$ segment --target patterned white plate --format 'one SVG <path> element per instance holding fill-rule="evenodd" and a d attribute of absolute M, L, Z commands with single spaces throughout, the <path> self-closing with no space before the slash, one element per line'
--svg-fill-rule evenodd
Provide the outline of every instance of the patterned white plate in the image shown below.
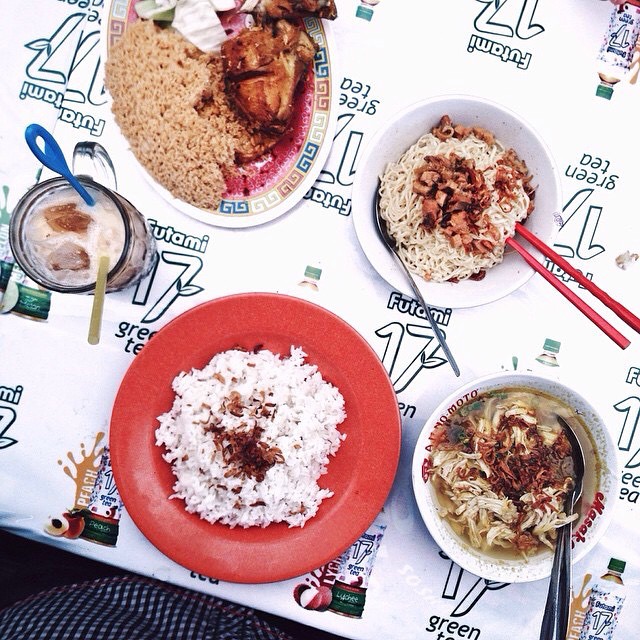
<path fill-rule="evenodd" d="M 328 22 L 314 18 L 304 18 L 304 28 L 320 48 L 296 98 L 296 106 L 290 129 L 272 151 L 261 158 L 242 167 L 242 176 L 227 185 L 227 190 L 217 211 L 209 211 L 198 208 L 177 198 L 155 180 L 142 168 L 144 175 L 161 196 L 182 212 L 205 223 L 217 226 L 237 228 L 255 226 L 272 220 L 286 213 L 301 200 L 318 176 L 329 154 L 336 122 L 337 95 L 333 83 L 333 48 Z M 110 48 L 138 18 L 134 8 L 135 0 L 112 0 L 103 20 L 103 50 L 107 56 Z M 221 14 L 223 25 L 238 29 L 240 15 Z M 138 162 L 132 154 L 132 162 Z"/>

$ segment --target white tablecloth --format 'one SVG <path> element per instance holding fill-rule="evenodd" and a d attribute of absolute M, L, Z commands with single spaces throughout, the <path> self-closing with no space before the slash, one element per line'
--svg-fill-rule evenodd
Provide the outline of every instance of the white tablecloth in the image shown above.
<path fill-rule="evenodd" d="M 3 61 L 0 172 L 3 223 L 40 168 L 21 138 L 26 124 L 37 121 L 51 129 L 68 156 L 78 140 L 99 141 L 113 158 L 118 176 L 118 190 L 158 225 L 205 241 L 203 252 L 190 251 L 160 239 L 159 250 L 197 257 L 200 269 L 192 281 L 194 294 L 161 298 L 178 274 L 168 260 L 163 260 L 147 298 L 126 291 L 108 296 L 99 348 L 86 344 L 91 297 L 53 295 L 45 321 L 34 321 L 5 308 L 0 320 L 0 527 L 85 556 L 290 618 L 350 638 L 538 638 L 548 581 L 506 585 L 483 580 L 459 569 L 438 551 L 420 517 L 411 491 L 410 468 L 414 444 L 427 417 L 440 401 L 462 383 L 499 370 L 541 368 L 536 360 L 547 337 L 560 342 L 559 367 L 550 373 L 584 394 L 601 412 L 617 446 L 621 490 L 611 526 L 596 548 L 573 569 L 577 598 L 584 576 L 602 574 L 612 555 L 628 562 L 624 577 L 630 591 L 615 638 L 633 638 L 640 623 L 637 590 L 640 579 L 640 537 L 637 530 L 640 357 L 636 335 L 599 304 L 602 314 L 635 342 L 623 352 L 537 275 L 514 294 L 481 307 L 452 310 L 446 325 L 447 338 L 463 372 L 458 380 L 447 365 L 423 369 L 406 386 L 384 357 L 386 343 L 376 331 L 392 321 L 404 325 L 424 322 L 391 304 L 394 293 L 370 265 L 357 240 L 350 215 L 354 169 L 368 139 L 395 111 L 428 96 L 456 93 L 478 95 L 502 103 L 532 123 L 548 143 L 560 168 L 565 208 L 555 247 L 638 316 L 640 263 L 621 269 L 614 260 L 624 252 L 640 252 L 640 217 L 637 210 L 638 87 L 626 79 L 618 84 L 610 102 L 596 96 L 596 57 L 611 7 L 602 0 L 463 2 L 382 1 L 371 6 L 370 21 L 356 15 L 361 5 L 355 0 L 338 0 L 339 17 L 330 27 L 335 55 L 334 80 L 340 98 L 338 124 L 331 154 L 318 181 L 297 206 L 273 222 L 248 229 L 224 229 L 203 224 L 173 209 L 150 185 L 112 119 L 102 84 L 100 17 L 107 9 L 100 0 L 66 1 L 27 0 L 4 7 L 0 56 Z M 246 585 L 221 582 L 178 565 L 155 549 L 123 512 L 117 544 L 113 549 L 82 539 L 53 538 L 44 531 L 45 522 L 71 506 L 84 488 L 78 473 L 95 467 L 108 430 L 111 407 L 121 378 L 150 333 L 198 303 L 236 292 L 273 291 L 308 298 L 344 318 L 373 346 L 395 382 L 403 420 L 402 450 L 396 480 L 378 522 L 387 525 L 372 573 L 362 619 L 352 619 L 324 611 L 304 610 L 293 598 L 295 585 L 320 581 L 320 572 L 274 584 Z M 308 265 L 323 269 L 317 292 L 298 286 Z M 409 357 L 407 344 L 399 344 L 398 362 Z"/>

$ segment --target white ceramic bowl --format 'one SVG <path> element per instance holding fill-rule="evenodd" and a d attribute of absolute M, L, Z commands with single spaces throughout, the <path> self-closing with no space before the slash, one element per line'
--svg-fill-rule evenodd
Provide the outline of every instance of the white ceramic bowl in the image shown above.
<path fill-rule="evenodd" d="M 437 124 L 443 115 L 448 114 L 455 124 L 483 127 L 494 133 L 497 139 L 507 148 L 513 148 L 526 163 L 533 177 L 532 185 L 536 186 L 535 209 L 527 221 L 527 227 L 547 244 L 552 244 L 558 226 L 553 214 L 559 217 L 562 207 L 560 175 L 550 150 L 533 127 L 508 108 L 482 98 L 460 95 L 451 95 L 431 98 L 412 105 L 396 114 L 378 130 L 358 162 L 352 197 L 352 217 L 357 236 L 363 250 L 372 265 L 385 280 L 398 291 L 411 295 L 411 291 L 404 275 L 377 235 L 373 215 L 373 201 L 379 177 L 383 174 L 388 163 L 397 160 L 415 142 Z M 518 254 L 508 249 L 502 263 L 488 270 L 484 280 L 453 283 L 429 283 L 417 278 L 418 285 L 427 303 L 434 306 L 457 308 L 477 306 L 496 300 L 514 291 L 525 283 L 535 273 Z M 521 242 L 540 259 L 540 254 L 524 241 Z"/>
<path fill-rule="evenodd" d="M 474 549 L 458 535 L 438 513 L 435 491 L 431 483 L 424 481 L 422 469 L 430 434 L 437 423 L 471 398 L 487 391 L 508 387 L 528 387 L 554 396 L 572 407 L 582 418 L 589 430 L 576 430 L 584 451 L 586 463 L 585 488 L 582 498 L 579 519 L 574 522 L 572 534 L 573 562 L 580 560 L 594 547 L 604 533 L 610 522 L 618 491 L 617 459 L 615 446 L 599 414 L 585 398 L 575 391 L 554 380 L 526 373 L 504 372 L 487 376 L 466 384 L 441 402 L 426 423 L 418 439 L 413 457 L 412 478 L 414 493 L 421 515 L 436 544 L 457 564 L 470 572 L 483 578 L 508 583 L 532 581 L 549 577 L 552 567 L 553 551 L 546 550 L 529 559 L 498 559 Z"/>

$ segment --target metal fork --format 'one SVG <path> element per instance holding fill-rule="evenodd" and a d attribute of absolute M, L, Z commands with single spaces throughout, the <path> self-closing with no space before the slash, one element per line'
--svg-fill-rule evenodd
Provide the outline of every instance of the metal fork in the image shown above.
<path fill-rule="evenodd" d="M 460 376 L 460 370 L 446 342 L 444 335 L 437 324 L 428 305 L 426 303 L 414 280 L 413 276 L 397 252 L 397 247 L 395 239 L 389 234 L 385 220 L 381 216 L 379 210 L 379 183 L 375 191 L 374 202 L 374 216 L 376 228 L 380 237 L 389 251 L 393 256 L 404 272 L 414 294 L 422 306 L 433 331 L 451 366 L 456 376 Z"/>

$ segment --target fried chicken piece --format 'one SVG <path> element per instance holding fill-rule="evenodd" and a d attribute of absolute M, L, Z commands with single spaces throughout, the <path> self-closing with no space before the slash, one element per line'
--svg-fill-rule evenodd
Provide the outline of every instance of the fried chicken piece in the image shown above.
<path fill-rule="evenodd" d="M 230 100 L 240 114 L 245 117 L 252 128 L 268 135 L 281 135 L 285 130 L 292 116 L 295 91 L 308 66 L 315 56 L 317 46 L 304 30 L 284 20 L 279 20 L 272 25 L 259 25 L 242 30 L 237 36 L 226 41 L 221 48 L 226 91 Z"/>
<path fill-rule="evenodd" d="M 255 14 L 258 19 L 262 19 L 266 17 L 273 19 L 286 18 L 292 18 L 310 16 L 332 20 L 337 17 L 337 11 L 334 0 L 246 0 L 239 11 Z"/>

